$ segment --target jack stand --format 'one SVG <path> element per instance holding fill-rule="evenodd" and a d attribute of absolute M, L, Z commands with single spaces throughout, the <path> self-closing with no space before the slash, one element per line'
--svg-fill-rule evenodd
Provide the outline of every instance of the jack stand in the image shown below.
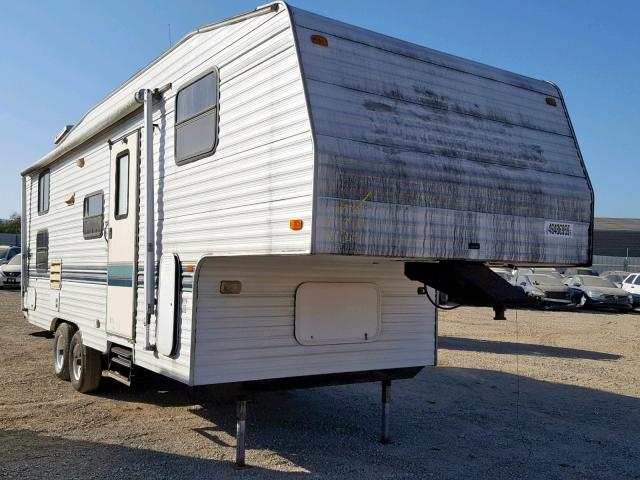
<path fill-rule="evenodd" d="M 241 467 L 246 466 L 245 461 L 245 442 L 246 420 L 246 398 L 242 397 L 236 400 L 237 419 L 236 438 L 236 466 Z"/>
<path fill-rule="evenodd" d="M 380 442 L 383 444 L 387 444 L 391 443 L 389 431 L 390 398 L 390 392 L 391 380 L 383 380 L 381 383 L 382 412 L 381 433 Z"/>
<path fill-rule="evenodd" d="M 494 313 L 494 320 L 506 320 L 505 311 L 506 313 L 506 308 L 503 306 L 495 306 L 493 307 Z"/>

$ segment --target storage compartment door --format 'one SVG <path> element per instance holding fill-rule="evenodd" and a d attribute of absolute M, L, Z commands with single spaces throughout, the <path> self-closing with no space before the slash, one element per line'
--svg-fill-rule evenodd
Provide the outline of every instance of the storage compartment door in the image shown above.
<path fill-rule="evenodd" d="M 378 287 L 374 283 L 304 282 L 296 289 L 295 320 L 295 335 L 298 342 L 303 345 L 322 345 L 370 342 L 376 339 L 380 331 L 380 295 Z"/>

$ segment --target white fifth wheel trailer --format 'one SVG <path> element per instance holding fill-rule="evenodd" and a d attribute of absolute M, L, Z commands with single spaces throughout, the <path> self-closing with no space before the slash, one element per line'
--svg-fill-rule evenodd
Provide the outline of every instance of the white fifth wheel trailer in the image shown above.
<path fill-rule="evenodd" d="M 23 172 L 23 312 L 30 323 L 55 332 L 54 372 L 82 393 L 96 389 L 103 374 L 130 384 L 134 367 L 143 367 L 189 385 L 278 381 L 282 386 L 382 380 L 386 400 L 390 380 L 410 377 L 436 361 L 436 306 L 427 301 L 435 288 L 470 304 L 493 306 L 498 314 L 523 298 L 486 265 L 590 265 L 593 218 L 593 193 L 561 92 L 555 85 L 425 48 L 326 18 L 277 2 L 242 15 L 197 29 L 136 74 L 56 137 L 54 149 Z"/>

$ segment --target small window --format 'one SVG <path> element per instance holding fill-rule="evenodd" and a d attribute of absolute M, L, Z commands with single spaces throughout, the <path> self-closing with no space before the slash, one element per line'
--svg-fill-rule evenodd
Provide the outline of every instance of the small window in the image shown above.
<path fill-rule="evenodd" d="M 640 275 L 638 275 L 635 279 L 634 284 L 636 285 L 640 285 Z"/>
<path fill-rule="evenodd" d="M 214 152 L 217 143 L 218 131 L 218 76 L 216 71 L 207 74 L 183 88 L 177 93 L 176 102 L 175 137 L 175 160 L 178 165 L 199 159 Z"/>
<path fill-rule="evenodd" d="M 42 230 L 37 232 L 36 243 L 36 270 L 39 272 L 48 272 L 48 250 L 49 246 L 48 235 L 48 230 Z"/>
<path fill-rule="evenodd" d="M 83 235 L 84 239 L 94 239 L 102 237 L 103 221 L 103 193 L 101 192 L 93 194 L 84 197 L 83 212 Z"/>
<path fill-rule="evenodd" d="M 47 213 L 49 209 L 50 189 L 50 170 L 45 170 L 39 175 L 38 182 L 38 213 L 41 214 Z"/>
<path fill-rule="evenodd" d="M 116 184 L 115 207 L 115 220 L 126 218 L 128 214 L 129 188 L 129 152 L 125 151 L 116 158 Z"/>

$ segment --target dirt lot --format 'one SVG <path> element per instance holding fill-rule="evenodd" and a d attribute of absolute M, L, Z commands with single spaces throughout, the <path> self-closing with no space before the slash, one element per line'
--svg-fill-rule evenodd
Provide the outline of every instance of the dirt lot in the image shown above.
<path fill-rule="evenodd" d="M 237 471 L 233 466 L 235 414 L 232 398 L 219 389 L 190 389 L 147 375 L 132 390 L 106 380 L 102 392 L 92 395 L 75 394 L 68 383 L 57 380 L 52 371 L 52 340 L 27 324 L 20 313 L 18 292 L 0 291 L 0 380 L 0 478 L 252 478 L 273 477 L 350 478 L 462 478 L 466 479 L 559 478 L 627 479 L 640 477 L 640 314 L 534 312 L 508 312 L 508 321 L 494 321 L 487 309 L 460 309 L 440 315 L 439 367 L 424 370 L 417 378 L 393 383 L 392 423 L 394 443 L 385 447 L 376 442 L 379 428 L 379 386 L 368 384 L 263 394 L 252 397 L 248 406 L 247 459 L 251 467 Z"/>

